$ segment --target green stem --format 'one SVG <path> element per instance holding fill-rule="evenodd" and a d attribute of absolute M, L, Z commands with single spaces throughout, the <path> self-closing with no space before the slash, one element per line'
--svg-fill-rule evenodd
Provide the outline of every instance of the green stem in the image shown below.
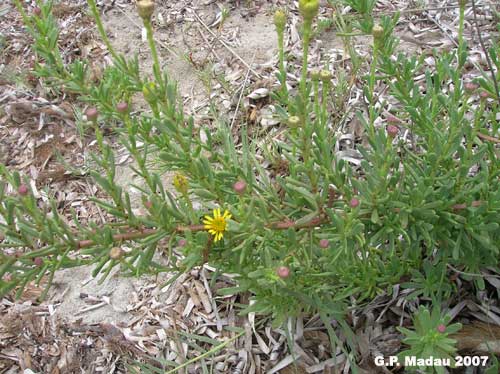
<path fill-rule="evenodd" d="M 465 8 L 465 3 L 464 5 L 460 5 L 459 23 L 458 40 L 459 38 L 458 45 L 459 43 L 458 50 L 458 64 L 459 64 L 458 68 L 461 69 L 463 66 L 465 62 L 465 46 L 463 34 L 464 34 L 464 30 Z"/>
<path fill-rule="evenodd" d="M 106 33 L 98 10 L 96 4 L 95 0 L 87 0 L 89 6 L 96 23 L 99 33 L 108 50 L 111 54 L 116 61 L 118 57 L 108 38 Z"/>
<path fill-rule="evenodd" d="M 300 87 L 301 93 L 305 103 L 306 97 L 306 81 L 307 77 L 308 57 L 308 52 L 310 40 L 311 26 L 311 22 L 304 22 L 303 49 L 303 57 L 302 74 L 301 78 Z"/>
<path fill-rule="evenodd" d="M 288 90 L 286 85 L 286 81 L 287 73 L 285 68 L 284 57 L 284 36 L 282 32 L 281 31 L 278 35 L 279 58 L 280 79 L 281 87 L 285 102 L 288 98 Z"/>
<path fill-rule="evenodd" d="M 160 72 L 160 65 L 156 47 L 153 36 L 153 31 L 150 20 L 148 19 L 144 19 L 143 22 L 147 32 L 147 37 L 152 56 L 153 60 L 153 72 L 158 84 L 162 87 L 162 80 Z"/>

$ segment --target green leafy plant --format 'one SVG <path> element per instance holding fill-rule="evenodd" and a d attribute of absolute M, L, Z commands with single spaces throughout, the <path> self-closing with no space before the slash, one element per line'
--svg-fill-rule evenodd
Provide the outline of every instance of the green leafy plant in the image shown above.
<path fill-rule="evenodd" d="M 364 145 L 358 147 L 362 160 L 355 166 L 334 147 L 343 116 L 338 116 L 340 95 L 349 89 L 335 87 L 332 72 L 326 68 L 310 71 L 307 52 L 313 39 L 319 5 L 318 0 L 300 0 L 303 54 L 298 88 L 289 90 L 286 84 L 287 68 L 283 34 L 287 23 L 286 12 L 278 11 L 274 20 L 279 39 L 279 89 L 273 97 L 284 132 L 282 137 L 265 142 L 249 136 L 246 122 L 240 126 L 240 143 L 236 145 L 231 126 L 220 119 L 213 130 L 198 126 L 193 118 L 185 114 L 175 83 L 160 66 L 151 21 L 155 3 L 148 0 L 138 0 L 138 12 L 145 27 L 153 62 L 151 73 L 139 71 L 137 58 L 129 59 L 116 53 L 106 35 L 94 0 L 87 1 L 101 36 L 113 58 L 113 65 L 106 68 L 97 80 L 90 80 L 87 61 L 63 62 L 57 44 L 57 26 L 50 13 L 51 1 L 40 4 L 40 12 L 28 14 L 19 0 L 15 2 L 34 41 L 38 75 L 56 91 L 70 92 L 85 104 L 82 133 L 95 135 L 98 150 L 92 154 L 91 177 L 107 197 L 92 200 L 109 215 L 106 224 L 83 226 L 74 210 L 71 221 L 62 217 L 49 189 L 47 204 L 37 200 L 31 188 L 32 181 L 0 165 L 0 296 L 15 290 L 18 297 L 28 282 L 46 279 L 48 288 L 57 269 L 93 263 L 93 275 L 106 277 L 116 265 L 127 275 L 166 272 L 182 273 L 209 262 L 221 273 L 235 274 L 234 286 L 219 291 L 222 295 L 249 291 L 252 303 L 242 312 L 271 316 L 277 326 L 301 313 L 319 313 L 334 342 L 352 348 L 349 357 L 356 358 L 355 337 L 344 317 L 354 299 L 358 305 L 398 285 L 405 276 L 414 276 L 406 285 L 415 289 L 415 294 L 429 296 L 437 303 L 454 289 L 447 272 L 450 266 L 477 275 L 484 266 L 497 266 L 500 247 L 500 165 L 497 144 L 499 127 L 493 123 L 499 106 L 492 98 L 495 93 L 486 75 L 477 88 L 462 80 L 463 56 L 456 51 L 434 55 L 435 69 L 425 68 L 423 57 L 396 54 L 397 39 L 391 34 L 399 15 L 374 19 L 372 12 L 375 1 L 351 3 L 361 14 L 361 22 L 347 25 L 339 18 L 338 22 L 350 31 L 372 35 L 372 55 L 367 64 L 357 59 L 354 73 L 362 82 L 366 111 L 356 114 L 364 129 Z M 128 192 L 116 183 L 116 165 L 114 151 L 104 135 L 109 128 L 134 159 L 131 169 L 142 181 L 133 187 L 140 191 L 145 214 L 136 214 Z M 394 103 L 389 114 L 383 110 L 387 104 L 379 95 L 377 87 L 383 86 Z M 437 319 L 421 312 L 418 323 L 430 327 Z M 142 96 L 148 109 L 134 111 L 134 96 Z M 156 261 L 154 255 L 161 250 L 166 261 Z M 485 288 L 481 277 L 475 277 L 476 287 Z M 166 170 L 176 175 L 171 181 L 164 178 Z M 484 92 L 477 108 L 472 99 Z M 415 82 L 417 76 L 425 77 L 422 83 Z M 341 331 L 330 326 L 333 319 Z M 340 331 L 345 341 L 336 338 Z"/>
<path fill-rule="evenodd" d="M 399 353 L 399 362 L 405 362 L 405 357 L 414 357 L 420 359 L 426 359 L 431 358 L 445 360 L 450 360 L 450 365 L 433 365 L 427 366 L 419 365 L 419 369 L 425 369 L 427 373 L 445 373 L 444 367 L 455 365 L 454 356 L 456 352 L 456 341 L 448 336 L 457 332 L 461 329 L 462 325 L 459 323 L 448 325 L 451 319 L 449 315 L 442 316 L 438 307 L 433 308 L 432 313 L 425 306 L 420 306 L 413 319 L 414 331 L 398 326 L 398 330 L 404 334 L 403 343 L 409 346 L 410 348 Z"/>

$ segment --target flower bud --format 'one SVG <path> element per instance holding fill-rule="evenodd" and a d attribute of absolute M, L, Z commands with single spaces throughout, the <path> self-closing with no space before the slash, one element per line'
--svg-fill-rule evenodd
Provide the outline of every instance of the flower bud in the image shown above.
<path fill-rule="evenodd" d="M 437 331 L 440 333 L 444 333 L 446 330 L 446 326 L 443 324 L 441 324 L 437 326 Z"/>
<path fill-rule="evenodd" d="M 27 185 L 23 184 L 21 184 L 18 189 L 18 191 L 17 191 L 20 196 L 27 196 L 29 192 L 29 189 Z"/>
<path fill-rule="evenodd" d="M 116 105 L 116 109 L 118 113 L 124 114 L 128 112 L 129 107 L 127 102 L 120 102 Z"/>
<path fill-rule="evenodd" d="M 33 260 L 34 264 L 38 267 L 42 266 L 43 265 L 43 261 L 41 257 L 35 257 Z"/>
<path fill-rule="evenodd" d="M 152 202 L 148 200 L 149 201 L 145 201 L 144 203 L 144 205 L 147 209 L 151 209 L 153 207 L 153 203 Z"/>
<path fill-rule="evenodd" d="M 121 248 L 117 247 L 112 247 L 109 253 L 109 257 L 114 260 L 118 260 L 123 257 L 124 253 L 125 253 Z"/>
<path fill-rule="evenodd" d="M 142 91 L 146 101 L 150 103 L 156 101 L 155 88 L 155 83 L 153 82 L 148 82 L 143 85 Z"/>
<path fill-rule="evenodd" d="M 42 12 L 40 8 L 39 7 L 35 7 L 33 10 L 33 14 L 38 17 L 41 16 Z"/>
<path fill-rule="evenodd" d="M 286 26 L 286 22 L 287 20 L 285 12 L 281 9 L 277 9 L 274 15 L 274 24 L 278 33 L 281 34 L 283 33 Z"/>
<path fill-rule="evenodd" d="M 489 92 L 487 91 L 481 91 L 479 95 L 481 99 L 484 99 L 482 100 L 489 98 L 490 96 Z"/>
<path fill-rule="evenodd" d="M 479 87 L 480 86 L 476 83 L 472 82 L 468 82 L 464 84 L 464 88 L 467 92 L 472 93 L 474 93 Z"/>
<path fill-rule="evenodd" d="M 292 116 L 288 118 L 288 124 L 293 127 L 296 127 L 300 125 L 300 118 L 297 116 Z"/>
<path fill-rule="evenodd" d="M 329 82 L 331 80 L 332 76 L 331 72 L 327 70 L 321 70 L 320 75 L 320 79 L 321 79 L 323 83 Z"/>
<path fill-rule="evenodd" d="M 318 81 L 320 79 L 320 75 L 321 71 L 318 69 L 312 69 L 310 73 L 311 79 L 314 81 Z"/>
<path fill-rule="evenodd" d="M 187 179 L 184 175 L 180 173 L 176 173 L 173 178 L 173 182 L 175 189 L 179 192 L 185 195 L 188 191 L 189 185 L 189 183 Z"/>
<path fill-rule="evenodd" d="M 396 137 L 399 132 L 399 128 L 397 126 L 393 125 L 388 125 L 387 128 L 387 132 L 389 137 L 394 138 Z"/>
<path fill-rule="evenodd" d="M 187 240 L 185 239 L 180 239 L 178 242 L 178 246 L 181 247 L 185 247 L 187 243 Z"/>
<path fill-rule="evenodd" d="M 235 182 L 233 186 L 234 191 L 238 194 L 241 195 L 243 195 L 246 189 L 246 182 L 240 180 L 236 182 Z"/>
<path fill-rule="evenodd" d="M 386 118 L 386 122 L 390 124 L 394 124 L 401 123 L 401 120 L 395 116 L 391 114 L 389 114 Z"/>
<path fill-rule="evenodd" d="M 372 33 L 373 37 L 377 40 L 379 40 L 383 37 L 384 33 L 384 31 L 383 27 L 377 24 L 378 25 L 374 25 L 372 29 Z"/>
<path fill-rule="evenodd" d="M 352 198 L 350 201 L 350 206 L 351 208 L 355 208 L 359 206 L 360 202 L 357 198 Z"/>
<path fill-rule="evenodd" d="M 137 0 L 137 10 L 140 17 L 144 20 L 150 20 L 151 17 L 154 11 L 155 5 L 153 1 L 149 0 Z"/>
<path fill-rule="evenodd" d="M 88 120 L 94 122 L 96 122 L 98 117 L 98 111 L 95 107 L 91 107 L 87 109 L 85 113 Z"/>
<path fill-rule="evenodd" d="M 299 0 L 299 11 L 302 16 L 306 22 L 311 22 L 314 17 L 318 14 L 319 8 L 319 0 Z"/>
<path fill-rule="evenodd" d="M 276 272 L 278 276 L 282 279 L 284 279 L 288 278 L 290 274 L 290 270 L 288 267 L 284 266 L 279 266 Z"/>
<path fill-rule="evenodd" d="M 319 243 L 320 248 L 321 248 L 325 249 L 329 247 L 330 244 L 328 239 L 321 239 Z"/>

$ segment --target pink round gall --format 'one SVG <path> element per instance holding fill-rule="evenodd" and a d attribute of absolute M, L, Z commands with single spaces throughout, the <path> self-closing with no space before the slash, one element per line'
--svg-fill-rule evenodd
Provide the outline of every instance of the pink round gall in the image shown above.
<path fill-rule="evenodd" d="M 441 324 L 437 326 L 437 331 L 440 333 L 444 333 L 446 330 L 446 326 L 443 324 Z"/>
<path fill-rule="evenodd" d="M 357 198 L 352 198 L 350 202 L 350 206 L 351 208 L 355 208 L 359 206 L 360 202 Z"/>
<path fill-rule="evenodd" d="M 244 181 L 240 180 L 236 182 L 235 182 L 233 186 L 234 191 L 240 195 L 241 195 L 245 192 L 246 188 L 246 184 Z"/>
<path fill-rule="evenodd" d="M 124 102 L 119 102 L 116 106 L 117 113 L 118 112 L 123 114 L 128 112 L 128 103 Z"/>
<path fill-rule="evenodd" d="M 18 189 L 18 193 L 20 196 L 24 196 L 28 195 L 29 191 L 29 189 L 27 185 L 23 184 L 21 184 Z"/>
<path fill-rule="evenodd" d="M 399 132 L 399 128 L 397 126 L 393 125 L 388 125 L 387 127 L 387 131 L 388 135 L 392 138 L 396 137 Z"/>
<path fill-rule="evenodd" d="M 85 113 L 88 120 L 94 122 L 97 120 L 98 116 L 98 110 L 94 107 L 90 107 L 92 108 L 88 108 Z"/>
<path fill-rule="evenodd" d="M 277 270 L 277 274 L 281 279 L 285 279 L 289 277 L 290 273 L 290 269 L 288 267 L 284 266 L 280 266 Z"/>

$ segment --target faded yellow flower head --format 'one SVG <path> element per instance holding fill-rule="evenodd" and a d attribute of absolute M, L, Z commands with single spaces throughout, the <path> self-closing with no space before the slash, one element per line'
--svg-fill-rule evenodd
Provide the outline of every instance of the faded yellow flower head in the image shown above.
<path fill-rule="evenodd" d="M 149 20 L 151 17 L 154 11 L 155 6 L 154 1 L 148 0 L 137 0 L 136 4 L 137 6 L 137 10 L 140 17 L 144 20 Z"/>
<path fill-rule="evenodd" d="M 231 215 L 229 211 L 225 210 L 223 215 L 221 215 L 221 209 L 213 209 L 213 216 L 208 215 L 204 217 L 203 224 L 204 222 L 204 227 L 209 233 L 213 235 L 215 243 L 223 238 L 223 234 L 226 229 L 227 225 L 227 220 L 231 219 Z"/>
<path fill-rule="evenodd" d="M 179 192 L 183 194 L 185 194 L 188 192 L 189 184 L 188 180 L 184 175 L 180 173 L 176 173 L 173 178 L 173 182 L 175 189 Z"/>

